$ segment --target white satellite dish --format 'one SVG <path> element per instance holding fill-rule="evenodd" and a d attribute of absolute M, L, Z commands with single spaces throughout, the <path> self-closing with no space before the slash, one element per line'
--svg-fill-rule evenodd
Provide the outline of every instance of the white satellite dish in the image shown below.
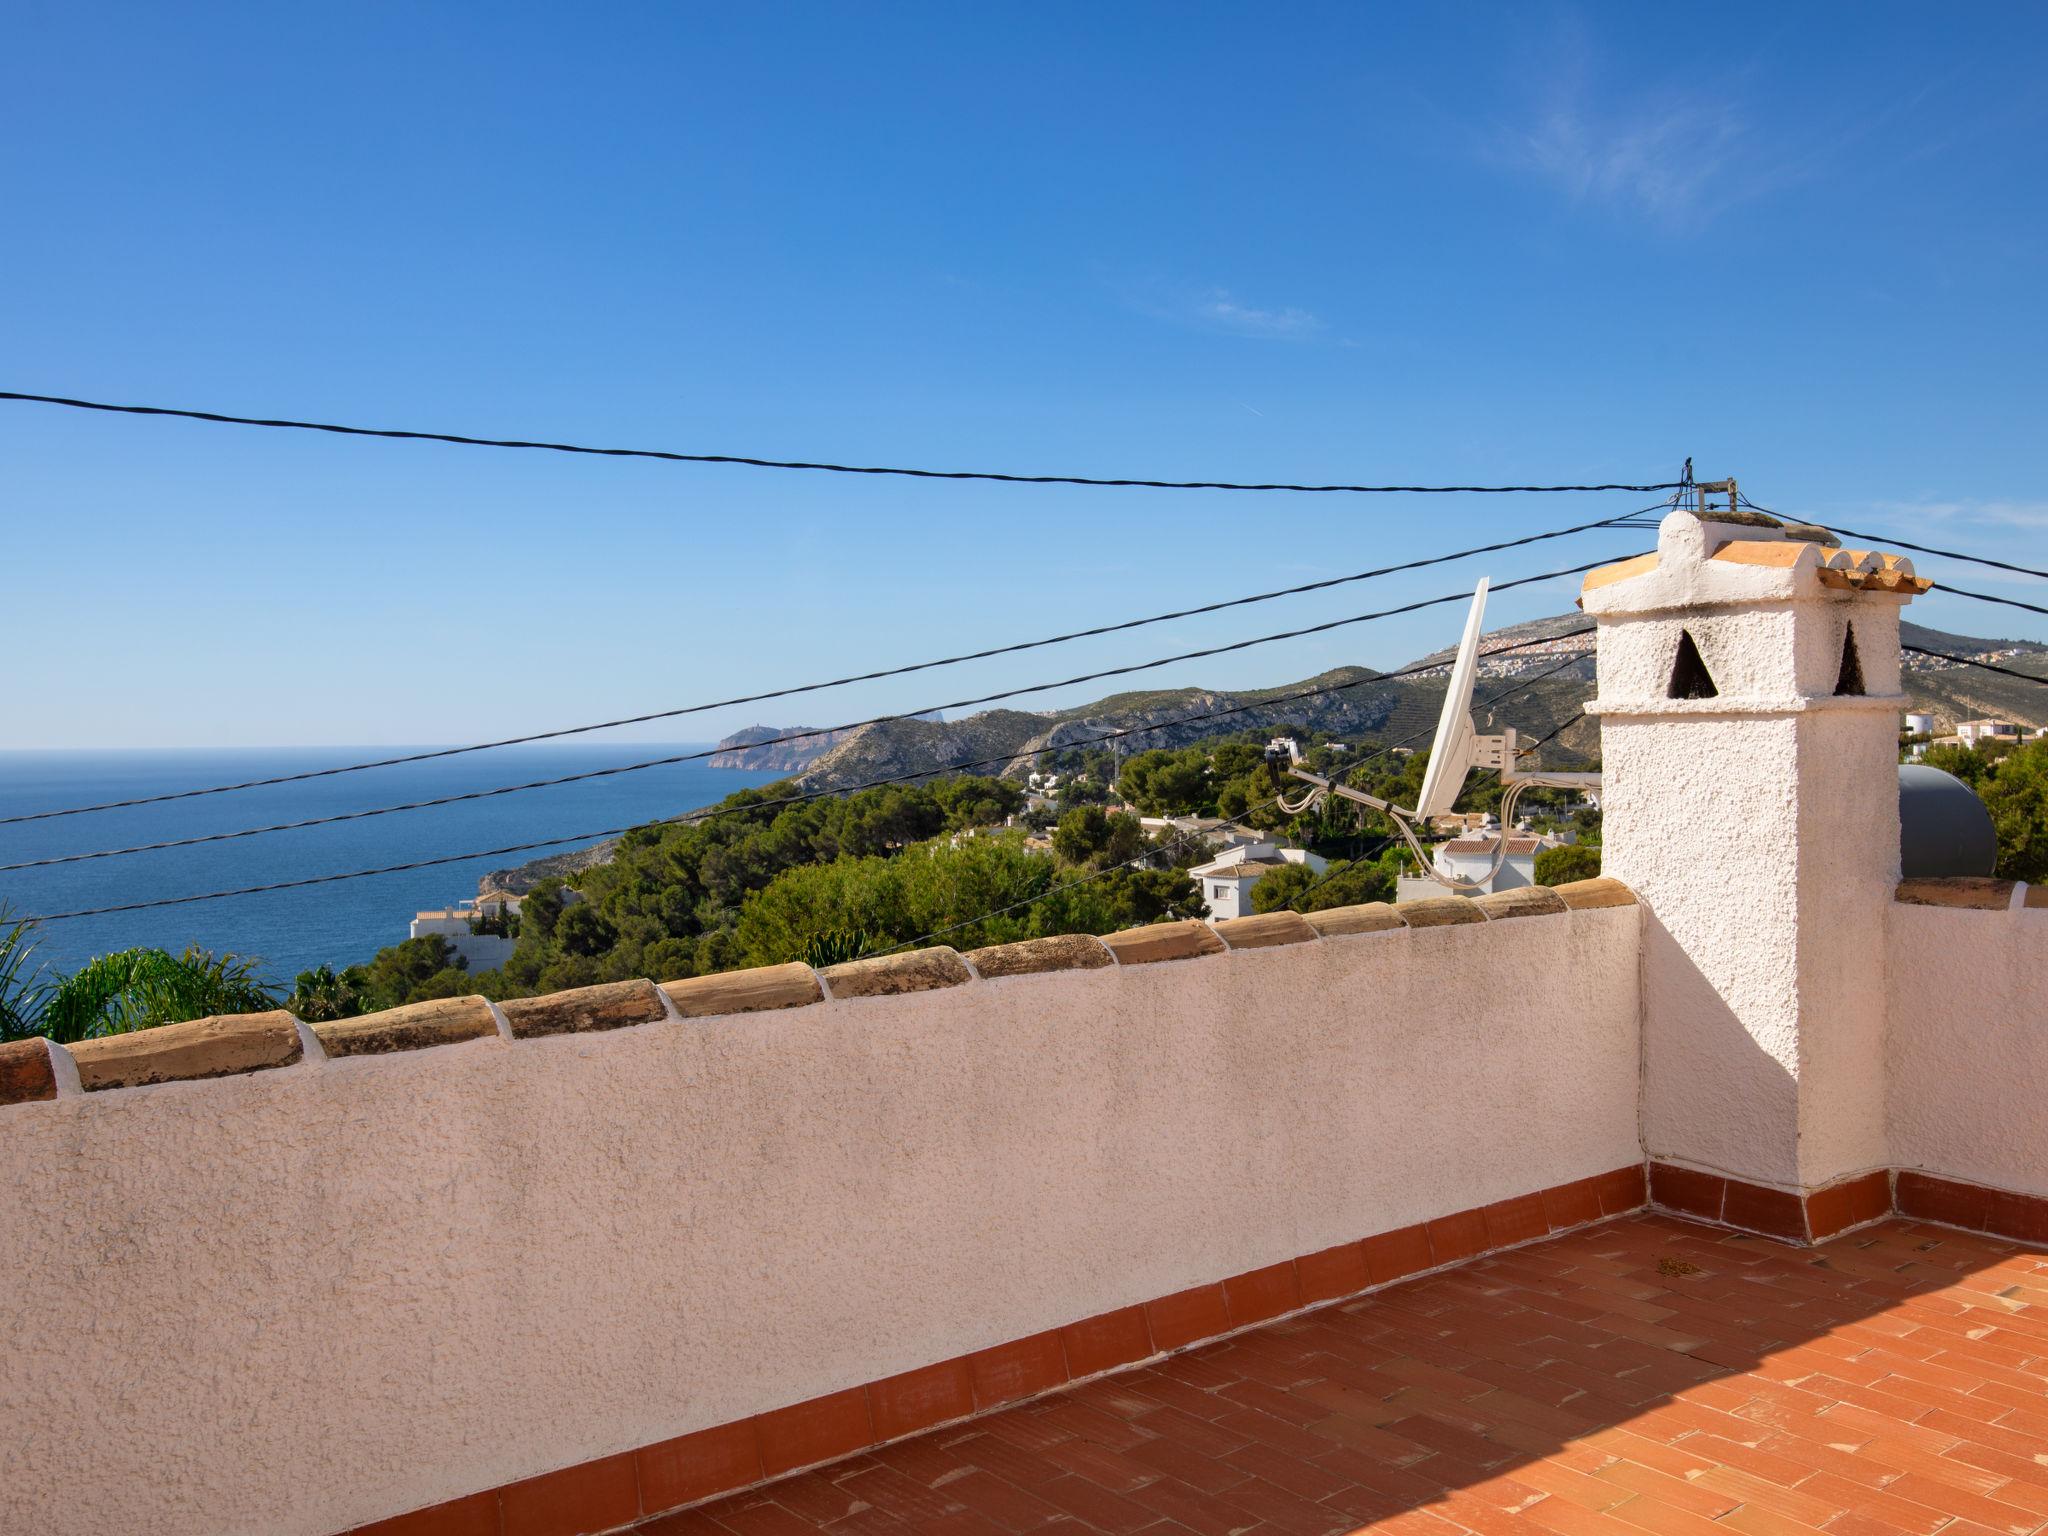
<path fill-rule="evenodd" d="M 1462 638 L 1455 659 L 1413 818 L 1423 823 L 1450 811 L 1476 758 L 1476 735 L 1470 712 L 1488 583 L 1484 576 L 1478 581 Z"/>
<path fill-rule="evenodd" d="M 1386 814 L 1428 875 L 1454 891 L 1473 891 L 1488 886 L 1505 861 L 1515 802 L 1523 789 L 1537 785 L 1586 789 L 1600 785 L 1598 772 L 1523 772 L 1516 766 L 1520 755 L 1512 727 L 1499 736 L 1478 736 L 1471 713 L 1488 582 L 1482 577 L 1476 587 L 1465 629 L 1455 657 L 1430 756 L 1414 810 L 1410 811 L 1300 767 L 1298 747 L 1277 741 L 1268 749 L 1268 761 L 1276 774 L 1284 773 L 1313 787 L 1300 802 L 1278 801 L 1285 812 L 1299 814 L 1331 794 Z M 1501 827 L 1489 872 L 1482 880 L 1466 880 L 1438 872 L 1415 829 L 1450 811 L 1474 767 L 1498 768 L 1505 790 L 1500 809 Z"/>

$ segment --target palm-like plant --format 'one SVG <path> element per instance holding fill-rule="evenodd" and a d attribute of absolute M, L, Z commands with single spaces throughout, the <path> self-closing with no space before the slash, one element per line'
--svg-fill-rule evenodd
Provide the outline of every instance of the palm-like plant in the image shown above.
<path fill-rule="evenodd" d="M 43 1036 L 65 1043 L 223 1013 L 256 1011 L 277 1007 L 277 993 L 257 976 L 255 961 L 189 946 L 180 956 L 158 948 L 132 948 L 94 958 L 71 976 L 49 981 L 33 966 L 34 925 L 16 921 L 0 932 L 0 1040 Z"/>
<path fill-rule="evenodd" d="M 34 962 L 35 934 L 33 923 L 13 920 L 0 933 L 0 1041 L 28 1038 L 39 1032 L 38 1024 L 52 988 Z M 7 921 L 4 909 L 0 909 L 0 924 Z"/>

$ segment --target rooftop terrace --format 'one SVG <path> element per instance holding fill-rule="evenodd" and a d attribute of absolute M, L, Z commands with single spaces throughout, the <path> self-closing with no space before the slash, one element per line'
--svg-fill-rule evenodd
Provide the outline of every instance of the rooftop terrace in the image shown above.
<path fill-rule="evenodd" d="M 2048 1254 L 1945 1228 L 1894 1219 L 1811 1250 L 1647 1213 L 1606 1222 L 1264 1325 L 1163 1360 L 636 1527 L 645 1536 L 793 1536 L 799 1532 L 1178 1536 L 1330 1536 L 1363 1528 L 1439 1536 L 1706 1536 L 1716 1529 L 1748 1536 L 2028 1536 L 2048 1525 Z"/>
<path fill-rule="evenodd" d="M 496 1004 L 470 996 L 311 1026 L 279 1010 L 81 1042 L 0 1044 L 0 1423 L 0 1531 L 50 1536 L 585 1536 L 622 1530 L 784 1536 L 810 1531 L 1323 1533 L 1385 1522 L 1411 1535 L 2035 1536 L 2048 1519 L 2048 1259 L 2048 1146 L 2048 890 L 1994 879 L 1900 880 L 1897 614 L 1918 586 L 1904 562 L 1672 516 L 1654 558 L 1590 577 L 1582 601 L 1598 624 L 1604 876 L 1562 887 L 1138 929 L 669 980 L 629 980 Z"/>

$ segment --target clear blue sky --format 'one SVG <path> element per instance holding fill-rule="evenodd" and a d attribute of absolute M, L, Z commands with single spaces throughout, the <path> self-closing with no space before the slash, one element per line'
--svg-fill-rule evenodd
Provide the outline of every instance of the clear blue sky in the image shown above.
<path fill-rule="evenodd" d="M 1670 478 L 1687 453 L 1768 504 L 1992 552 L 2048 554 L 2048 496 L 2035 481 L 2046 411 L 2042 7 L 1143 6 L 130 6 L 12 2 L 0 57 L 0 387 L 226 411 L 771 456 L 1170 477 L 1460 481 Z M 1590 498 L 1323 499 L 921 484 L 350 441 L 0 405 L 1 590 L 14 657 L 3 746 L 445 742 L 699 700 L 1206 600 L 1594 515 Z M 1578 541 L 1088 646 L 651 729 L 652 738 L 701 740 L 750 721 L 825 723 L 1261 632 L 1628 549 L 1619 539 Z M 1279 684 L 1345 661 L 1390 666 L 1449 640 L 1458 615 L 1443 611 L 1147 675 L 1143 683 Z M 1933 598 L 1915 617 L 1975 633 L 2048 634 L 2048 620 Z M 1499 601 L 1502 621 L 1563 609 L 1567 585 Z"/>

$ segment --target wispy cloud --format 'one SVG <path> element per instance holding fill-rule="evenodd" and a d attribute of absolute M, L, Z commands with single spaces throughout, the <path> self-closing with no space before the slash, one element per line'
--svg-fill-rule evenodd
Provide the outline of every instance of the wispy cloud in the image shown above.
<path fill-rule="evenodd" d="M 1875 510 L 1887 517 L 1993 527 L 2048 530 L 2048 502 L 2000 500 L 1950 500 L 1946 501 L 1880 502 L 1875 504 Z"/>
<path fill-rule="evenodd" d="M 1930 95 L 1953 84 L 1959 72 L 1870 95 L 1870 107 L 1856 116 L 1828 119 L 1804 104 L 1774 95 L 1761 84 L 1762 62 L 1730 62 L 1705 86 L 1692 77 L 1643 81 L 1606 66 L 1583 24 L 1570 22 L 1545 40 L 1546 65 L 1529 73 L 1545 84 L 1518 116 L 1492 124 L 1480 152 L 1491 161 L 1548 183 L 1576 202 L 1604 206 L 1678 232 L 1696 230 L 1743 203 L 1837 173 L 1848 150 L 1898 117 L 1915 115 Z"/>
<path fill-rule="evenodd" d="M 1634 110 L 1609 105 L 1597 108 L 1584 99 L 1554 102 L 1533 123 L 1504 130 L 1497 146 L 1502 160 L 1552 181 L 1574 199 L 1618 205 L 1670 225 L 1694 224 L 1779 182 L 1782 174 L 1759 166 L 1753 127 L 1742 111 L 1731 103 L 1695 98 L 1648 103 Z"/>
<path fill-rule="evenodd" d="M 1215 289 L 1196 299 L 1192 306 L 1192 317 L 1199 322 L 1241 335 L 1271 339 L 1300 339 L 1317 334 L 1325 328 L 1321 319 L 1312 312 L 1297 307 L 1263 308 L 1244 303 L 1226 290 Z"/>
<path fill-rule="evenodd" d="M 1252 303 L 1228 288 L 1211 284 L 1198 284 L 1162 275 L 1104 272 L 1102 278 L 1128 307 L 1153 319 L 1179 326 L 1262 340 L 1303 342 L 1322 338 L 1328 329 L 1322 317 L 1305 307 Z"/>

